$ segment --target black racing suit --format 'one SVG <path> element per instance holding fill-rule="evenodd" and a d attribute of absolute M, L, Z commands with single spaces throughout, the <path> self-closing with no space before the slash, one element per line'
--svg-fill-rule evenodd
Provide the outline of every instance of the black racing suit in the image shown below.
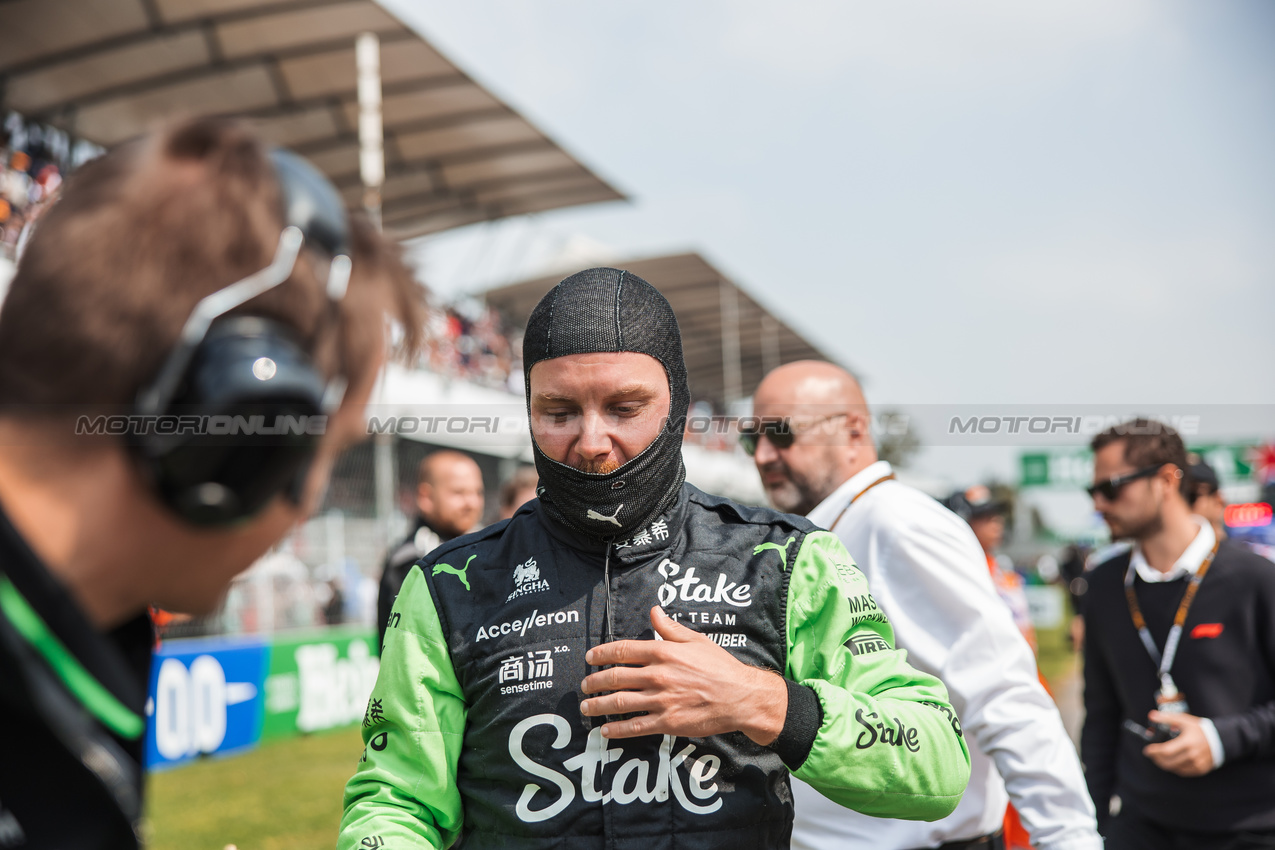
<path fill-rule="evenodd" d="M 535 502 L 507 521 L 440 547 L 413 569 L 391 614 L 381 669 L 364 721 L 365 754 L 348 786 L 340 848 L 446 847 L 456 835 L 466 850 L 501 847 L 657 850 L 664 848 L 787 848 L 792 827 L 789 768 L 843 804 L 880 816 L 937 819 L 953 811 L 968 778 L 968 753 L 941 683 L 912 669 L 892 646 L 892 632 L 839 541 L 801 518 L 737 505 L 684 486 L 671 511 L 627 541 L 604 543 L 583 537 L 549 519 Z M 604 719 L 584 717 L 579 710 L 586 649 L 612 639 L 651 639 L 650 608 L 656 604 L 745 663 L 782 672 L 788 681 L 789 709 L 785 729 L 771 747 L 757 745 L 740 732 L 696 739 L 657 735 L 608 741 L 599 734 Z"/>
<path fill-rule="evenodd" d="M 390 551 L 385 561 L 378 587 L 377 619 L 378 625 L 378 653 L 383 646 L 386 626 L 393 604 L 412 566 L 438 546 L 455 538 L 439 534 L 423 517 L 418 517 L 416 525 L 412 532 Z"/>

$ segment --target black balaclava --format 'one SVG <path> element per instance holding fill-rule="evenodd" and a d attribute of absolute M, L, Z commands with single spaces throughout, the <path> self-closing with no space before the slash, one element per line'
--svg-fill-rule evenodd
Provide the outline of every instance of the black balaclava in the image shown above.
<path fill-rule="evenodd" d="M 542 503 L 550 514 L 571 528 L 597 539 L 620 539 L 653 521 L 676 500 L 685 476 L 681 448 L 689 394 L 679 328 L 670 304 L 652 285 L 627 271 L 597 267 L 567 277 L 546 294 L 531 313 L 523 342 L 523 366 L 529 413 L 531 396 L 530 377 L 532 366 L 541 361 L 574 354 L 632 352 L 647 354 L 662 364 L 670 386 L 670 411 L 664 428 L 646 449 L 609 474 L 587 473 L 547 457 L 532 438 L 536 468 L 539 474 Z"/>

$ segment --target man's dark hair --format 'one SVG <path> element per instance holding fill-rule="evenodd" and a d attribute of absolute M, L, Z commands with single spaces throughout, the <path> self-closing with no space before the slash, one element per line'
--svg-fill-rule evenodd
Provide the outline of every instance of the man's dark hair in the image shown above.
<path fill-rule="evenodd" d="M 1093 438 L 1090 448 L 1096 453 L 1112 443 L 1124 442 L 1124 460 L 1137 470 L 1154 465 L 1173 464 L 1185 473 L 1187 469 L 1187 456 L 1184 444 L 1176 430 L 1162 422 L 1140 417 L 1108 428 Z"/>
<path fill-rule="evenodd" d="M 459 451 L 448 449 L 437 449 L 426 455 L 421 461 L 418 468 L 418 484 L 427 484 L 434 485 L 438 465 L 449 461 L 454 462 L 458 461 L 463 463 L 469 461 L 476 463 L 471 456 Z"/>
<path fill-rule="evenodd" d="M 1197 455 L 1193 453 L 1188 456 L 1189 467 L 1183 480 L 1182 492 L 1188 504 L 1193 507 L 1196 501 L 1203 496 L 1210 496 L 1219 492 L 1220 488 L 1218 477 L 1214 469 Z"/>
<path fill-rule="evenodd" d="M 519 492 L 527 487 L 537 485 L 539 478 L 538 472 L 534 466 L 522 465 L 506 480 L 501 485 L 499 495 L 499 504 L 502 509 L 509 509 L 517 506 L 514 501 Z"/>

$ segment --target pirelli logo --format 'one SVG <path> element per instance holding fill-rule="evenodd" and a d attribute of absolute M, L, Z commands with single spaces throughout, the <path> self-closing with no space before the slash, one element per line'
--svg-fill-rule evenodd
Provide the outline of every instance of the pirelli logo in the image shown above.
<path fill-rule="evenodd" d="M 857 656 L 888 650 L 892 648 L 886 640 L 876 635 L 864 635 L 851 638 L 846 644 L 852 655 Z"/>

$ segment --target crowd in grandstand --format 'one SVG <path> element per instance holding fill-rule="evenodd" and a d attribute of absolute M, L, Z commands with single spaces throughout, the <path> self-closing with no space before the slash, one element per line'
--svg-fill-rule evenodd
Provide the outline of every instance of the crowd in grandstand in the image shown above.
<path fill-rule="evenodd" d="M 95 153 L 82 145 L 72 145 L 68 135 L 59 130 L 24 120 L 19 114 L 9 112 L 0 128 L 0 253 L 12 259 L 27 224 L 35 221 L 46 207 L 57 197 L 68 163 Z"/>
<path fill-rule="evenodd" d="M 498 313 L 473 299 L 464 299 L 454 304 L 430 304 L 426 351 L 422 366 L 438 374 L 462 379 L 487 386 L 504 388 L 516 393 L 522 393 L 521 364 L 521 331 L 507 328 Z"/>

